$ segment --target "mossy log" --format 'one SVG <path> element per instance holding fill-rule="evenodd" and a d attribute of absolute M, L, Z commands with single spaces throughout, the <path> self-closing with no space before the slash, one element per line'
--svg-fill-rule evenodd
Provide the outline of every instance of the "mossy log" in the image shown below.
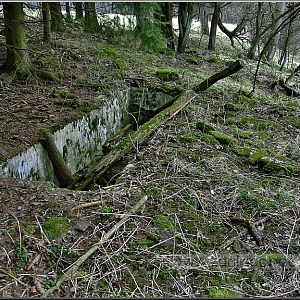
<path fill-rule="evenodd" d="M 47 152 L 50 160 L 51 160 L 54 170 L 55 175 L 60 184 L 60 187 L 66 187 L 72 184 L 73 178 L 72 180 L 72 175 L 61 155 L 54 141 L 53 136 L 49 131 L 45 130 L 40 130 L 40 141 L 44 148 Z"/>
<path fill-rule="evenodd" d="M 84 174 L 68 187 L 69 189 L 83 190 L 87 189 L 94 181 L 102 177 L 103 174 L 125 154 L 132 150 L 134 146 L 140 144 L 148 138 L 158 127 L 177 114 L 197 96 L 197 93 L 202 92 L 219 80 L 231 75 L 243 68 L 242 64 L 238 60 L 232 64 L 232 65 L 220 72 L 212 76 L 198 85 L 196 85 L 190 90 L 182 92 L 181 94 L 174 98 L 174 101 L 170 101 L 170 106 L 161 111 L 150 120 L 139 127 L 138 130 L 125 139 Z M 84 182 L 79 186 L 78 182 Z M 74 186 L 77 182 L 77 187 Z"/>
<path fill-rule="evenodd" d="M 201 92 L 205 90 L 218 81 L 227 77 L 237 72 L 243 68 L 243 67 L 242 63 L 238 60 L 237 60 L 228 67 L 221 71 L 213 75 L 206 80 L 202 82 L 199 84 L 195 85 L 192 89 L 197 93 Z"/>

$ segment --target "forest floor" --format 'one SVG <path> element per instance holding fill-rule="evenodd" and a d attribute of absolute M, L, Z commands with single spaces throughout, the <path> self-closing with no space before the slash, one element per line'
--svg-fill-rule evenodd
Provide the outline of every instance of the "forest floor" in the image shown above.
<path fill-rule="evenodd" d="M 188 106 L 158 129 L 147 142 L 138 145 L 122 159 L 128 164 L 117 176 L 115 184 L 89 191 L 76 191 L 54 187 L 50 182 L 38 182 L 9 178 L 0 178 L 0 297 L 39 297 L 55 284 L 74 262 L 102 239 L 109 230 L 144 196 L 149 197 L 144 208 L 132 216 L 55 290 L 51 295 L 55 297 L 253 297 L 300 297 L 299 265 L 300 239 L 300 139 L 299 98 L 287 97 L 281 89 L 271 89 L 271 84 L 290 73 L 278 72 L 278 67 L 263 63 L 258 74 L 256 91 L 249 97 L 257 62 L 243 59 L 244 68 L 232 76 L 218 82 L 195 98 Z M 121 35 L 118 43 L 110 43 L 104 35 L 86 33 L 74 28 L 65 33 L 53 34 L 52 44 L 42 44 L 40 30 L 29 28 L 29 43 L 31 60 L 36 66 L 59 76 L 60 82 L 52 82 L 31 76 L 24 81 L 8 82 L 5 74 L 1 74 L 0 129 L 0 163 L 19 153 L 38 141 L 38 132 L 42 127 L 54 130 L 75 119 L 97 106 L 116 89 L 125 90 L 137 82 L 154 85 L 160 81 L 154 76 L 157 69 L 165 68 L 179 70 L 179 79 L 169 83 L 188 89 L 229 65 L 238 55 L 225 38 L 218 39 L 216 52 L 205 51 L 207 40 L 203 37 L 200 47 L 197 39 L 189 44 L 185 54 L 172 56 L 164 54 L 155 54 L 137 49 L 133 41 L 130 46 Z M 90 203 L 101 200 L 101 205 L 77 208 L 78 204 Z"/>

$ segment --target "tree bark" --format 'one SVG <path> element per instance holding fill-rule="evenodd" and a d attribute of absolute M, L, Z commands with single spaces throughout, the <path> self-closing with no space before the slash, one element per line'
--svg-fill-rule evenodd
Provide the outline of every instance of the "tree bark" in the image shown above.
<path fill-rule="evenodd" d="M 50 2 L 49 5 L 50 5 L 51 21 L 51 30 L 54 31 L 61 32 L 65 31 L 65 27 L 62 14 L 61 11 L 61 7 L 59 2 Z"/>
<path fill-rule="evenodd" d="M 104 173 L 124 155 L 133 149 L 135 144 L 140 144 L 149 137 L 152 132 L 183 109 L 187 105 L 197 96 L 197 93 L 204 91 L 219 80 L 231 75 L 243 68 L 242 64 L 238 61 L 232 64 L 232 65 L 220 72 L 212 76 L 199 84 L 194 86 L 192 90 L 186 91 L 171 100 L 168 107 L 161 111 L 150 120 L 139 127 L 138 130 L 124 140 L 85 173 L 82 177 L 78 178 L 77 183 L 83 182 L 81 185 L 76 187 L 76 190 L 85 190 L 96 180 L 102 177 Z M 67 188 L 73 189 L 76 183 L 74 183 Z"/>
<path fill-rule="evenodd" d="M 99 29 L 99 23 L 98 23 L 96 11 L 95 6 L 95 2 L 84 2 L 85 18 L 85 24 L 86 30 L 94 32 L 97 32 Z"/>
<path fill-rule="evenodd" d="M 163 2 L 162 5 L 162 14 L 163 14 L 162 18 L 162 22 L 166 23 L 162 25 L 162 29 L 164 33 L 164 35 L 168 41 L 167 43 L 167 47 L 173 50 L 175 50 L 174 35 L 173 27 L 172 23 L 173 9 L 173 3 L 171 2 Z"/>
<path fill-rule="evenodd" d="M 194 3 L 192 2 L 179 2 L 178 15 L 179 32 L 177 53 L 184 53 L 188 39 L 191 27 L 192 20 L 194 8 Z"/>
<path fill-rule="evenodd" d="M 215 2 L 214 5 L 214 11 L 212 20 L 211 25 L 210 34 L 209 39 L 208 50 L 213 51 L 215 51 L 216 44 L 216 40 L 217 28 L 220 15 L 220 4 L 219 2 Z"/>
<path fill-rule="evenodd" d="M 27 51 L 26 34 L 24 23 L 23 2 L 3 2 L 4 22 L 6 34 L 6 44 L 7 58 L 5 64 L 3 66 L 6 72 L 16 72 L 18 76 L 22 77 L 30 74 L 30 69 L 31 65 L 28 53 Z"/>
<path fill-rule="evenodd" d="M 51 40 L 51 33 L 50 35 L 51 27 L 50 10 L 50 8 L 49 3 L 45 2 L 42 2 L 42 7 L 43 25 L 43 41 L 48 42 L 52 41 Z"/>
<path fill-rule="evenodd" d="M 201 30 L 201 34 L 205 35 L 209 35 L 209 23 L 208 18 L 210 13 L 208 11 L 206 7 L 202 6 L 200 8 L 200 16 Z"/>
<path fill-rule="evenodd" d="M 285 2 L 277 2 L 272 4 L 275 5 L 274 11 L 272 14 L 272 22 L 270 36 L 272 36 L 277 29 L 281 24 L 282 20 L 283 19 L 279 17 L 283 14 L 285 7 Z M 279 31 L 272 39 L 268 46 L 265 50 L 265 59 L 268 61 L 272 61 L 274 57 L 276 50 L 277 45 L 281 34 Z"/>
<path fill-rule="evenodd" d="M 75 19 L 77 20 L 82 19 L 84 18 L 83 9 L 83 3 L 81 2 L 73 2 L 73 3 L 75 7 L 76 15 Z"/>

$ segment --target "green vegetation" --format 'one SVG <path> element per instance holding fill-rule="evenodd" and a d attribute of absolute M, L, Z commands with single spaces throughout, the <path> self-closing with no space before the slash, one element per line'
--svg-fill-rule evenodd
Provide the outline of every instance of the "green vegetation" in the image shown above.
<path fill-rule="evenodd" d="M 178 71 L 174 70 L 166 69 L 161 69 L 156 71 L 156 76 L 160 79 L 164 81 L 173 81 L 179 79 L 179 75 Z"/>
<path fill-rule="evenodd" d="M 43 223 L 42 227 L 44 232 L 50 240 L 51 239 L 57 239 L 65 235 L 67 232 L 69 228 L 69 224 L 66 218 L 61 217 L 57 217 L 48 220 Z"/>

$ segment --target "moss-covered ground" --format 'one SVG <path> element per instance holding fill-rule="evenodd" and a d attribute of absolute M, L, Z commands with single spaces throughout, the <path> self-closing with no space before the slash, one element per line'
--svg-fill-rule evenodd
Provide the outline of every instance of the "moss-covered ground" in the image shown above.
<path fill-rule="evenodd" d="M 113 183 L 107 179 L 108 188 L 96 183 L 92 191 L 74 191 L 56 188 L 50 183 L 0 178 L 0 297 L 38 297 L 57 282 L 70 266 L 96 243 L 144 196 L 149 196 L 144 208 L 133 216 L 68 278 L 51 296 L 58 297 L 199 297 L 222 298 L 245 297 L 300 297 L 299 274 L 300 232 L 299 222 L 300 192 L 299 100 L 285 95 L 282 91 L 269 89 L 270 85 L 279 76 L 286 76 L 276 68 L 262 64 L 255 92 L 249 96 L 256 65 L 255 61 L 243 60 L 245 67 L 236 74 L 218 82 L 195 98 L 188 106 L 161 127 L 144 143 L 135 145 L 134 150 L 125 157 L 126 166 L 113 175 Z M 218 37 L 217 53 L 206 52 L 207 42 L 204 38 L 197 52 L 171 56 L 164 53 L 155 53 L 139 50 L 135 43 L 128 46 L 128 36 L 118 36 L 118 40 L 110 44 L 103 36 L 71 29 L 67 32 L 56 34 L 51 45 L 43 45 L 36 39 L 30 42 L 32 62 L 40 67 L 57 75 L 62 82 L 56 83 L 29 78 L 24 82 L 4 82 L 1 86 L 1 128 L 0 160 L 4 161 L 34 143 L 39 128 L 57 128 L 92 109 L 121 89 L 139 86 L 173 85 L 186 90 L 224 68 L 238 56 L 227 39 Z M 156 77 L 158 70 L 176 70 L 176 76 L 168 83 Z M 71 210 L 77 204 L 97 202 L 90 206 Z M 198 48 L 198 41 L 190 41 L 187 50 Z M 37 34 L 34 28 L 29 32 Z"/>

